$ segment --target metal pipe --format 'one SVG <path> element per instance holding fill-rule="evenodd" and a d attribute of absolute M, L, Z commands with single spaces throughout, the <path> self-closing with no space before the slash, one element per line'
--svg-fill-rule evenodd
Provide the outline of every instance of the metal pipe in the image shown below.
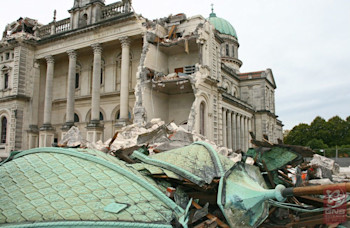
<path fill-rule="evenodd" d="M 284 197 L 293 196 L 316 195 L 323 195 L 325 190 L 328 189 L 341 188 L 345 188 L 346 190 L 346 192 L 350 192 L 350 183 L 341 183 L 339 184 L 321 185 L 315 186 L 301 187 L 287 188 L 283 190 L 282 194 Z"/>

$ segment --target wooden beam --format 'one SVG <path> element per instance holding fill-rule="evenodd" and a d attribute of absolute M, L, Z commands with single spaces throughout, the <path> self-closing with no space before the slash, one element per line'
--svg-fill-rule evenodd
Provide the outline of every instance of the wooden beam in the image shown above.
<path fill-rule="evenodd" d="M 220 227 L 225 228 L 229 228 L 229 226 L 225 223 L 215 216 L 209 213 L 206 216 L 208 219 L 216 221 L 217 225 Z M 198 204 L 196 202 L 192 201 L 192 205 L 197 209 L 202 209 L 202 207 Z"/>

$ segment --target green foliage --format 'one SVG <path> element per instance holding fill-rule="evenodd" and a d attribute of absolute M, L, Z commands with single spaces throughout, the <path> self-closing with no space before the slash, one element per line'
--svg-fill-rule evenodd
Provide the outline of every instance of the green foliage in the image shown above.
<path fill-rule="evenodd" d="M 318 139 L 314 138 L 315 139 L 312 139 L 305 145 L 311 148 L 312 149 L 323 149 L 328 148 L 327 144 L 324 143 L 322 139 Z"/>
<path fill-rule="evenodd" d="M 296 145 L 306 145 L 307 142 L 311 140 L 310 135 L 310 129 L 309 125 L 305 124 L 300 124 L 296 126 L 290 131 L 290 133 L 284 138 L 284 142 L 287 144 Z"/>
<path fill-rule="evenodd" d="M 309 146 L 314 149 L 319 148 L 325 148 L 338 146 L 345 145 L 350 145 L 350 116 L 346 118 L 346 120 L 341 119 L 338 115 L 331 118 L 327 121 L 321 117 L 317 116 L 310 125 L 302 123 L 294 127 L 290 132 L 284 139 L 284 142 L 287 144 Z"/>

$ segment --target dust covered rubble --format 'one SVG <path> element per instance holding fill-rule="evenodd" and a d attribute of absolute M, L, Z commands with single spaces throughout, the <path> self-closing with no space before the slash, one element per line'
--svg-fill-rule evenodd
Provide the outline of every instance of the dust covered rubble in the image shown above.
<path fill-rule="evenodd" d="M 197 141 L 203 141 L 208 143 L 220 154 L 236 162 L 241 160 L 242 156 L 241 154 L 235 153 L 231 150 L 225 147 L 221 147 L 217 145 L 212 141 L 209 140 L 205 137 L 193 131 L 191 132 L 187 131 L 184 127 L 178 126 L 172 122 L 168 124 L 158 118 L 157 119 L 153 119 L 149 122 L 145 124 L 136 123 L 126 126 L 119 130 L 116 138 L 113 143 L 109 145 L 112 139 L 109 139 L 105 142 L 99 141 L 95 143 L 85 142 L 83 141 L 76 128 L 71 127 L 72 132 L 67 134 L 65 141 L 69 141 L 69 144 L 62 142 L 59 143 L 65 146 L 73 145 L 75 147 L 81 142 L 83 142 L 81 147 L 100 150 L 101 151 L 106 152 L 106 148 L 109 148 L 109 153 L 114 154 L 111 152 L 126 149 L 137 146 L 140 147 L 146 145 L 151 155 L 152 154 L 157 153 L 187 146 Z M 74 143 L 74 139 L 78 140 Z"/>

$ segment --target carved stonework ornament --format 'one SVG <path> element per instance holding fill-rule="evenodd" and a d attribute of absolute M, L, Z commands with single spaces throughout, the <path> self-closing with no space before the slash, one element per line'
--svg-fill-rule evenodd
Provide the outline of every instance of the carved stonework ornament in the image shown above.
<path fill-rule="evenodd" d="M 90 46 L 93 48 L 94 54 L 101 54 L 102 52 L 102 47 L 100 43 L 97 43 Z"/>
<path fill-rule="evenodd" d="M 122 48 L 127 47 L 131 46 L 130 45 L 130 39 L 127 37 L 123 37 L 119 39 L 121 43 L 122 47 Z"/>
<path fill-rule="evenodd" d="M 68 50 L 67 53 L 69 57 L 69 58 L 76 59 L 77 58 L 77 54 L 75 50 Z"/>
<path fill-rule="evenodd" d="M 46 56 L 45 58 L 48 64 L 51 63 L 53 64 L 54 63 L 54 59 L 52 55 L 48 55 L 50 56 Z"/>

